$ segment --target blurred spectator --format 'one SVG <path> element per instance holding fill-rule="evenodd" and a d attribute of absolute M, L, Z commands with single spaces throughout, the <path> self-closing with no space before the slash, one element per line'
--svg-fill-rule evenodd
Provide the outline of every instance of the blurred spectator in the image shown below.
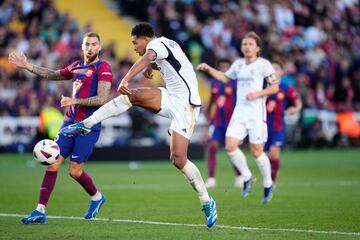
<path fill-rule="evenodd" d="M 216 0 L 212 1 L 171 1 L 159 0 L 150 2 L 147 17 L 140 20 L 148 20 L 160 31 L 159 35 L 167 36 L 179 41 L 179 32 L 187 31 L 190 35 L 190 40 L 182 43 L 188 45 L 187 52 L 195 66 L 200 60 L 212 65 L 219 59 L 225 56 L 233 60 L 239 56 L 240 40 L 247 31 L 254 30 L 265 40 L 262 53 L 265 57 L 283 59 L 285 68 L 284 82 L 296 87 L 304 103 L 304 107 L 310 109 L 334 111 L 352 110 L 360 110 L 360 8 L 359 1 L 353 0 L 345 0 L 303 1 L 288 0 L 267 1 L 263 0 L 249 1 Z M 321 121 L 316 121 L 306 126 L 308 132 L 307 136 L 315 141 L 323 138 L 321 131 Z M 121 1 L 123 6 L 130 5 L 133 1 L 126 0 Z M 124 6 L 120 11 L 132 15 Z M 175 20 L 177 28 L 173 28 Z"/>
<path fill-rule="evenodd" d="M 60 110 L 60 90 L 65 93 L 71 94 L 71 86 L 60 83 L 47 82 L 23 71 L 14 72 L 14 66 L 8 63 L 7 56 L 12 51 L 25 52 L 33 63 L 52 68 L 56 66 L 65 66 L 74 59 L 80 57 L 81 52 L 78 50 L 82 42 L 82 34 L 87 31 L 91 30 L 91 23 L 87 23 L 84 29 L 79 29 L 77 22 L 71 18 L 69 14 L 60 14 L 55 8 L 52 0 L 23 0 L 19 1 L 11 0 L 5 0 L 0 2 L 0 110 L 1 116 L 38 116 L 41 110 L 47 105 L 54 107 Z M 110 43 L 109 46 L 103 46 L 103 53 L 106 60 L 115 64 L 117 62 L 114 47 L 114 43 Z M 112 89 L 114 95 L 117 86 Z M 122 79 L 118 74 L 117 79 Z"/>
<path fill-rule="evenodd" d="M 283 59 L 285 68 L 284 82 L 295 86 L 307 108 L 316 109 L 360 111 L 360 6 L 357 0 L 326 0 L 322 1 L 286 0 L 267 1 L 263 0 L 251 1 L 217 0 L 207 1 L 203 0 L 193 1 L 165 0 L 145 1 L 124 0 L 116 2 L 122 15 L 128 15 L 143 21 L 148 21 L 155 26 L 158 35 L 167 36 L 179 42 L 194 64 L 204 61 L 212 65 L 219 59 L 225 56 L 233 61 L 240 55 L 240 40 L 249 29 L 256 31 L 264 41 L 263 55 L 268 58 Z M 70 93 L 69 86 L 45 84 L 33 76 L 23 72 L 14 72 L 12 66 L 7 63 L 8 53 L 13 50 L 25 52 L 34 63 L 49 66 L 64 66 L 79 56 L 80 52 L 76 50 L 81 43 L 82 34 L 92 29 L 92 25 L 89 21 L 84 28 L 80 29 L 78 23 L 68 14 L 59 14 L 51 0 L 1 0 L 0 5 L 0 114 L 12 116 L 37 116 L 43 104 L 44 94 L 51 94 L 55 100 L 54 107 L 58 108 L 59 97 L 57 88 Z M 104 56 L 113 66 L 116 80 L 120 81 L 127 59 L 117 59 L 114 50 L 114 43 L 102 47 Z M 115 95 L 118 83 L 115 83 L 112 94 Z"/>

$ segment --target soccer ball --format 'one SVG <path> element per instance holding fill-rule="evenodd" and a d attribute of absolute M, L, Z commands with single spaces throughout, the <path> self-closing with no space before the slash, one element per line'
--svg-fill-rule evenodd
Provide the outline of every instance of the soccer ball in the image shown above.
<path fill-rule="evenodd" d="M 60 150 L 58 144 L 54 141 L 49 139 L 46 139 L 39 141 L 35 146 L 33 150 L 33 155 L 35 160 L 39 162 L 43 165 L 50 165 L 56 162 L 58 158 L 60 155 Z"/>

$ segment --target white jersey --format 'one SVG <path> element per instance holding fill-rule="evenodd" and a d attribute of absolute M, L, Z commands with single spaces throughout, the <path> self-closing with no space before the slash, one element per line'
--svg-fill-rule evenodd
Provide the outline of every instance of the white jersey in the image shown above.
<path fill-rule="evenodd" d="M 270 62 L 264 58 L 258 57 L 255 61 L 247 65 L 244 58 L 237 59 L 230 67 L 228 71 L 225 72 L 225 74 L 228 78 L 237 80 L 237 96 L 236 105 L 233 114 L 242 122 L 252 122 L 253 120 L 257 120 L 266 121 L 266 97 L 261 97 L 250 101 L 246 99 L 246 95 L 251 92 L 255 92 L 260 91 L 264 88 L 266 81 L 265 83 L 265 78 L 268 84 L 273 84 L 278 81 L 275 76 L 275 71 Z"/>
<path fill-rule="evenodd" d="M 174 94 L 187 101 L 191 104 L 195 106 L 201 106 L 201 101 L 198 89 L 198 84 L 195 72 L 191 63 L 186 56 L 178 44 L 174 41 L 164 37 L 160 37 L 152 40 L 148 43 L 146 49 L 150 49 L 154 51 L 157 55 L 155 61 L 154 61 L 162 74 L 169 94 Z"/>

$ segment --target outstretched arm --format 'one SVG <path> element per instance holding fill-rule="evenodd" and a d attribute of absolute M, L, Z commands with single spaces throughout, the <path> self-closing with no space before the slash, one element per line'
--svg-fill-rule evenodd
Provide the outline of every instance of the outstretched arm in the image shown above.
<path fill-rule="evenodd" d="M 128 82 L 132 79 L 139 73 L 149 66 L 154 59 L 156 59 L 156 54 L 153 50 L 149 49 L 151 50 L 147 50 L 145 54 L 135 62 L 123 79 L 122 79 L 120 84 L 118 88 L 118 92 L 126 95 L 131 94 L 131 93 L 127 86 L 128 86 Z"/>
<path fill-rule="evenodd" d="M 67 79 L 60 75 L 60 70 L 52 70 L 47 68 L 36 66 L 32 64 L 27 62 L 27 57 L 22 53 L 18 56 L 15 52 L 11 52 L 13 53 L 10 53 L 8 58 L 9 62 L 13 64 L 19 68 L 24 69 L 37 75 L 43 78 L 51 80 L 65 80 Z"/>
<path fill-rule="evenodd" d="M 94 106 L 100 106 L 106 103 L 107 102 L 111 87 L 111 82 L 104 81 L 100 81 L 99 83 L 98 81 L 97 95 L 92 97 L 86 98 L 74 98 L 66 97 L 62 95 L 61 102 L 61 107 L 64 107 L 72 105 Z"/>
<path fill-rule="evenodd" d="M 212 67 L 205 63 L 202 63 L 197 66 L 197 70 L 199 70 L 207 73 L 211 76 L 221 81 L 226 82 L 230 80 L 225 74 L 225 73 L 218 70 Z"/>

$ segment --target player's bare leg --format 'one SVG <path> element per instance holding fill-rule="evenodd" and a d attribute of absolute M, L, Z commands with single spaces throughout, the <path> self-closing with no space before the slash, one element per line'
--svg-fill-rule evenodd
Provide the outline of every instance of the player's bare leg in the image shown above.
<path fill-rule="evenodd" d="M 152 112 L 156 113 L 161 110 L 161 90 L 158 88 L 139 88 L 135 89 L 131 89 L 131 95 L 121 95 L 117 97 L 105 104 L 100 108 L 96 111 L 89 118 L 84 120 L 85 127 L 90 127 L 104 120 L 113 116 L 118 115 L 126 111 L 133 106 L 137 106 L 142 107 Z"/>
<path fill-rule="evenodd" d="M 98 201 L 102 198 L 102 194 L 98 191 L 90 176 L 83 170 L 84 166 L 84 163 L 80 163 L 74 162 L 71 161 L 69 167 L 69 175 L 81 185 L 84 189 L 90 196 L 91 200 Z"/>
<path fill-rule="evenodd" d="M 210 197 L 208 193 L 204 182 L 198 169 L 187 157 L 187 152 L 188 148 L 189 140 L 184 137 L 178 133 L 173 130 L 171 134 L 170 153 L 171 151 L 170 159 L 174 165 L 176 167 L 183 173 L 185 177 L 189 182 L 198 195 L 200 202 L 203 206 L 203 210 L 205 214 L 206 218 L 207 226 L 211 227 L 215 224 L 217 220 L 216 203 L 214 199 Z"/>
<path fill-rule="evenodd" d="M 127 95 L 121 95 L 111 100 L 105 104 L 93 113 L 90 117 L 86 118 L 83 122 L 79 122 L 66 127 L 60 130 L 65 135 L 70 136 L 81 133 L 82 134 L 88 134 L 91 130 L 90 128 L 100 122 L 111 117 L 116 116 L 125 112 L 133 106 L 137 106 L 142 107 L 152 112 L 156 113 L 161 110 L 161 90 L 158 88 L 138 88 L 136 89 L 131 89 L 131 94 Z"/>
<path fill-rule="evenodd" d="M 170 159 L 173 164 L 177 168 L 182 171 L 185 176 L 194 189 L 198 194 L 201 204 L 204 205 L 209 203 L 210 199 L 203 180 L 200 173 L 198 169 L 187 157 L 187 152 L 188 148 L 189 140 L 184 137 L 178 133 L 173 130 L 171 134 L 170 155 Z"/>
<path fill-rule="evenodd" d="M 71 161 L 69 167 L 69 175 L 80 184 L 89 195 L 91 198 L 90 205 L 88 210 L 85 216 L 86 219 L 90 219 L 96 216 L 96 215 L 99 211 L 101 207 L 105 202 L 106 198 L 102 193 L 98 191 L 91 177 L 83 170 L 84 166 L 84 163 L 79 163 Z"/>
<path fill-rule="evenodd" d="M 269 151 L 268 153 L 269 159 L 270 157 L 271 169 L 271 175 L 274 183 L 279 175 L 280 163 L 280 158 L 281 148 L 277 146 L 271 146 Z"/>
<path fill-rule="evenodd" d="M 158 88 L 138 88 L 136 89 L 132 89 L 130 95 L 128 95 L 130 101 L 133 106 L 138 106 L 146 109 L 154 113 L 160 112 L 161 108 L 161 90 Z"/>
<path fill-rule="evenodd" d="M 62 164 L 64 160 L 64 157 L 60 156 L 54 164 L 48 166 L 46 170 L 41 184 L 38 204 L 35 210 L 29 215 L 22 218 L 21 221 L 26 224 L 39 223 L 45 223 L 46 221 L 46 207 L 56 182 L 58 171 Z"/>

